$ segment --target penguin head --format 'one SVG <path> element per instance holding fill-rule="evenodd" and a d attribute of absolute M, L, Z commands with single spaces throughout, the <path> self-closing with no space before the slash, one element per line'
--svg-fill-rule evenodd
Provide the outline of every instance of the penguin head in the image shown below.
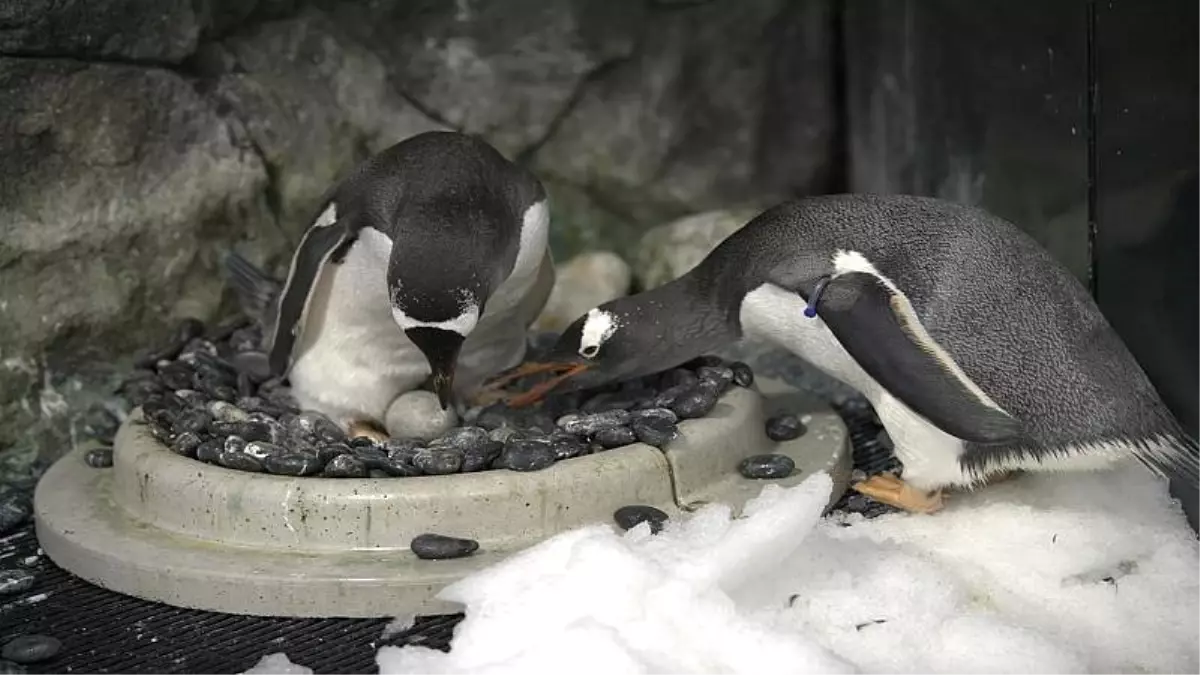
<path fill-rule="evenodd" d="M 443 409 L 449 408 L 453 390 L 456 365 L 464 342 L 474 329 L 484 310 L 485 296 L 478 287 L 470 284 L 440 283 L 427 287 L 423 284 L 413 284 L 408 280 L 389 275 L 389 289 L 393 319 L 407 337 L 423 354 L 431 369 L 433 386 Z"/>
<path fill-rule="evenodd" d="M 687 360 L 691 355 L 683 356 L 677 349 L 674 331 L 655 311 L 656 304 L 621 298 L 592 309 L 568 326 L 545 358 L 545 362 L 568 373 L 553 388 L 555 394 L 591 388 L 655 373 Z"/>

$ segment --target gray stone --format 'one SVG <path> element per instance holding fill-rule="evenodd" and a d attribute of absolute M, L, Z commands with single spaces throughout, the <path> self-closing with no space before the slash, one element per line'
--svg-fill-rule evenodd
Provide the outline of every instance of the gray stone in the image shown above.
<path fill-rule="evenodd" d="M 65 57 L 102 57 L 179 63 L 195 49 L 206 17 L 197 10 L 206 4 L 185 0 L 21 0 L 0 4 L 0 53 Z"/>
<path fill-rule="evenodd" d="M 0 308 L 0 348 L 6 361 L 0 380 L 0 446 L 45 432 L 51 457 L 70 447 L 65 435 L 76 409 L 65 398 L 102 395 L 117 366 L 93 367 L 87 364 L 112 362 L 115 356 L 162 341 L 182 316 L 208 317 L 218 309 L 223 283 L 216 271 L 220 240 L 237 231 L 281 245 L 267 226 L 270 220 L 260 196 L 266 185 L 266 168 L 248 145 L 237 121 L 220 115 L 183 77 L 163 69 L 0 57 L 0 224 L 0 284 L 7 290 Z"/>
<path fill-rule="evenodd" d="M 0 596 L 16 594 L 29 590 L 34 585 L 35 579 L 34 574 L 26 570 L 16 569 L 4 569 L 0 571 Z"/>
<path fill-rule="evenodd" d="M 333 10 L 336 22 L 393 67 L 389 74 L 397 86 L 452 127 L 482 135 L 502 152 L 513 157 L 546 137 L 589 75 L 605 64 L 627 56 L 635 47 L 629 28 L 637 24 L 643 3 L 627 0 L 599 3 L 573 1 L 507 0 L 503 2 L 367 3 L 341 3 Z"/>
<path fill-rule="evenodd" d="M 36 634 L 29 634 L 15 637 L 4 644 L 0 654 L 6 659 L 16 663 L 23 664 L 35 663 L 47 660 L 57 655 L 61 648 L 61 643 L 58 639 L 51 636 Z"/>
<path fill-rule="evenodd" d="M 722 241 L 741 227 L 761 211 L 757 208 L 709 211 L 677 219 L 649 230 L 641 239 L 633 262 L 634 275 L 645 288 L 652 288 L 679 277 L 696 266 Z"/>
<path fill-rule="evenodd" d="M 677 9 L 655 11 L 635 26 L 640 50 L 597 76 L 537 156 L 537 167 L 564 181 L 586 186 L 610 208 L 644 223 L 752 199 L 773 200 L 789 189 L 812 186 L 816 172 L 828 166 L 829 149 L 835 141 L 829 33 L 829 2 L 793 3 L 770 0 L 752 3 L 708 2 Z M 798 171 L 796 164 L 763 167 L 760 158 L 778 136 L 790 142 L 775 153 L 803 157 L 815 170 Z M 770 110 L 786 101 L 802 107 L 799 114 Z M 780 53 L 796 53 L 787 63 L 781 63 Z M 801 81 L 805 91 L 795 92 Z"/>
<path fill-rule="evenodd" d="M 595 251 L 581 254 L 557 266 L 555 284 L 545 306 L 533 325 L 536 330 L 560 332 L 592 308 L 627 294 L 632 280 L 630 266 L 619 256 L 609 251 Z"/>
<path fill-rule="evenodd" d="M 222 72 L 216 73 L 215 97 L 229 106 L 245 124 L 250 137 L 273 171 L 272 189 L 281 225 L 296 240 L 308 226 L 321 196 L 359 161 L 413 134 L 446 127 L 422 115 L 393 86 L 387 64 L 398 69 L 403 61 L 387 61 L 350 36 L 340 25 L 381 20 L 379 16 L 352 17 L 356 10 L 346 9 L 340 21 L 315 8 L 307 8 L 297 17 L 271 22 L 233 36 L 212 49 L 219 51 Z M 394 38 L 396 26 L 381 24 Z M 276 259 L 282 275 L 286 260 Z"/>
<path fill-rule="evenodd" d="M 458 416 L 453 406 L 443 411 L 436 395 L 432 391 L 416 390 L 399 395 L 388 409 L 385 416 L 385 426 L 390 436 L 394 438 L 428 441 L 439 437 L 458 423 Z"/>

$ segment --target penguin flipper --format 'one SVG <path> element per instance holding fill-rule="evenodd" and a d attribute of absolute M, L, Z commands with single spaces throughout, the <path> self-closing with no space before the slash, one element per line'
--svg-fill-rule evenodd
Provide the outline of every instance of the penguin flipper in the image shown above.
<path fill-rule="evenodd" d="M 357 230 L 336 221 L 331 203 L 305 234 L 294 254 L 288 276 L 280 295 L 273 330 L 266 339 L 271 371 L 280 377 L 287 372 L 293 347 L 297 339 L 302 320 L 307 310 L 312 292 L 327 262 L 339 262 L 356 238 Z"/>
<path fill-rule="evenodd" d="M 893 395 L 941 430 L 964 441 L 985 444 L 1016 441 L 1023 436 L 1021 423 L 1002 409 L 967 376 L 944 349 L 928 334 L 905 295 L 884 279 L 874 274 L 856 271 L 839 274 L 831 278 L 815 300 L 817 313 L 845 349 L 869 375 Z"/>

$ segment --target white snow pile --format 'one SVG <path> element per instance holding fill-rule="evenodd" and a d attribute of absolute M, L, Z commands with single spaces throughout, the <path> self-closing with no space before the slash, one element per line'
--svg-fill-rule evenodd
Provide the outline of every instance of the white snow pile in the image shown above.
<path fill-rule="evenodd" d="M 1137 466 L 1105 473 L 1020 476 L 972 494 L 956 495 L 945 510 L 932 516 L 896 514 L 865 521 L 862 517 L 819 518 L 832 486 L 828 476 L 819 473 L 791 490 L 769 484 L 736 520 L 728 507 L 713 504 L 651 536 L 646 524 L 625 533 L 605 524 L 566 532 L 446 588 L 440 597 L 465 604 L 467 617 L 457 628 L 450 654 L 418 646 L 381 648 L 377 657 L 381 673 L 580 673 L 1093 672 L 1197 672 L 1200 667 L 1198 541 L 1162 482 Z"/>
<path fill-rule="evenodd" d="M 263 656 L 256 665 L 244 672 L 244 675 L 313 675 L 313 669 L 291 662 L 285 653 L 278 652 Z"/>

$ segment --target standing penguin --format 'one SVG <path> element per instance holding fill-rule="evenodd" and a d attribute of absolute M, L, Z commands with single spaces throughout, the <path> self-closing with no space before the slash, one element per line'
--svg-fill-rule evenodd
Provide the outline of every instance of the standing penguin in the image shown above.
<path fill-rule="evenodd" d="M 931 512 L 941 507 L 941 488 L 972 487 L 1012 470 L 1085 470 L 1105 467 L 1125 458 L 1135 457 L 1155 470 L 1178 469 L 1194 482 L 1197 471 L 1196 444 L 1173 418 L 1144 373 L 1081 284 L 1032 239 L 1011 224 L 976 208 L 915 196 L 834 195 L 789 202 L 766 211 L 725 240 L 692 271 L 658 288 L 601 305 L 575 321 L 562 335 L 546 363 L 524 365 L 522 373 L 564 368 L 565 374 L 514 402 L 526 404 L 549 390 L 566 391 L 642 376 L 669 368 L 748 335 L 769 339 L 862 393 L 873 404 L 903 464 L 903 479 L 878 475 L 854 486 L 859 492 L 910 511 Z"/>
<path fill-rule="evenodd" d="M 527 329 L 545 304 L 554 282 L 553 265 L 547 245 L 548 213 L 544 188 L 536 178 L 482 141 L 456 132 L 427 132 L 408 138 L 365 161 L 323 197 L 315 217 L 294 254 L 285 283 L 273 282 L 235 253 L 225 259 L 233 285 L 244 306 L 258 309 L 271 373 L 289 378 L 293 394 L 302 407 L 323 412 L 351 433 L 377 436 L 387 408 L 398 395 L 418 387 L 429 378 L 443 408 L 466 396 L 490 374 L 520 362 L 524 356 Z"/>

